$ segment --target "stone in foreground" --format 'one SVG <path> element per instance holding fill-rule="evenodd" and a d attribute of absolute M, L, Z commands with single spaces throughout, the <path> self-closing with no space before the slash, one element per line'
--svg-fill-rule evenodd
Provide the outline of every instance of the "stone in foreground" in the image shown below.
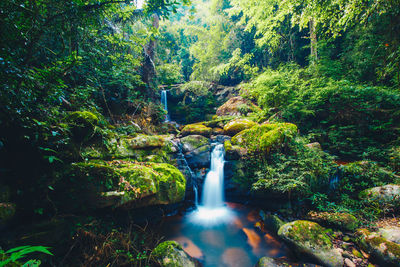
<path fill-rule="evenodd" d="M 199 262 L 191 257 L 183 250 L 182 246 L 175 241 L 166 241 L 159 244 L 153 251 L 152 255 L 160 266 L 165 267 L 199 267 L 201 266 Z"/>
<path fill-rule="evenodd" d="M 334 247 L 331 238 L 326 233 L 326 229 L 322 227 L 317 223 L 303 220 L 298 220 L 286 224 L 281 227 L 278 232 L 278 235 L 291 246 L 293 247 L 298 254 L 305 254 L 310 256 L 325 266 L 334 267 L 342 267 L 344 260 L 340 251 L 340 250 Z"/>

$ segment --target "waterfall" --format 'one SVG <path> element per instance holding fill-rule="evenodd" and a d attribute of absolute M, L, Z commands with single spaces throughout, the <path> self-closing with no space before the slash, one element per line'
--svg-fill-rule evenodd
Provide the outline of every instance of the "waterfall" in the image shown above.
<path fill-rule="evenodd" d="M 167 113 L 165 116 L 165 122 L 169 122 L 168 108 L 167 103 L 167 92 L 166 90 L 162 90 L 161 93 L 161 102 L 164 107 L 164 108 Z"/>
<path fill-rule="evenodd" d="M 193 188 L 194 192 L 194 198 L 195 206 L 197 209 L 198 205 L 198 191 L 196 186 L 194 184 Z"/>
<path fill-rule="evenodd" d="M 223 206 L 223 193 L 224 189 L 223 185 L 224 173 L 223 169 L 224 167 L 224 149 L 222 144 L 218 144 L 213 150 L 211 154 L 211 167 L 206 177 L 202 197 L 202 205 L 206 208 L 217 208 Z"/>
<path fill-rule="evenodd" d="M 217 144 L 214 148 L 211 154 L 211 163 L 210 170 L 206 176 L 202 193 L 202 200 L 201 205 L 198 206 L 197 210 L 190 215 L 190 220 L 194 223 L 204 225 L 212 225 L 229 222 L 232 219 L 233 213 L 229 208 L 224 205 L 224 148 L 222 144 Z"/>

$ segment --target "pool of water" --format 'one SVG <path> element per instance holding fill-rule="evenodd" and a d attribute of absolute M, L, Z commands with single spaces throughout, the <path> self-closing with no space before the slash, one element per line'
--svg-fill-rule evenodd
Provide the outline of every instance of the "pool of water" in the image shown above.
<path fill-rule="evenodd" d="M 281 257 L 288 257 L 290 253 L 287 248 L 270 233 L 263 228 L 259 215 L 259 210 L 238 204 L 230 203 L 226 203 L 224 208 L 211 212 L 206 209 L 202 209 L 188 213 L 182 216 L 174 216 L 166 218 L 161 226 L 161 234 L 168 240 L 174 240 L 181 244 L 185 251 L 193 257 L 200 260 L 205 267 L 250 267 L 257 263 L 258 259 L 262 257 L 267 256 L 276 258 Z"/>

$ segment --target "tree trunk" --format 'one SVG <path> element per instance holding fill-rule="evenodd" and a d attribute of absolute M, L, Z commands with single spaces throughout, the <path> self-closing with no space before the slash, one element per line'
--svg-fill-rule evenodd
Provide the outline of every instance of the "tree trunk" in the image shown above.
<path fill-rule="evenodd" d="M 315 22 L 313 18 L 311 18 L 309 22 L 310 38 L 310 61 L 313 65 L 314 64 L 316 63 L 318 59 L 317 48 L 317 40 L 316 31 L 315 33 L 316 27 Z"/>
<path fill-rule="evenodd" d="M 148 44 L 144 47 L 144 62 L 143 66 L 142 79 L 147 85 L 151 85 L 155 76 L 156 72 L 155 71 L 154 58 L 155 54 L 156 42 L 155 38 L 151 38 L 151 39 Z M 152 15 L 153 20 L 152 24 L 154 28 L 158 29 L 159 25 L 159 17 L 156 13 Z"/>

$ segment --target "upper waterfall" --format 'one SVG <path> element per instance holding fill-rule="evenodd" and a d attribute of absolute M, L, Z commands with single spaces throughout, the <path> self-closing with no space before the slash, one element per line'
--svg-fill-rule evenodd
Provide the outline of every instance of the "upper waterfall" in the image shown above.
<path fill-rule="evenodd" d="M 161 102 L 164 107 L 164 108 L 167 113 L 165 116 L 165 122 L 166 122 L 170 121 L 168 112 L 167 97 L 167 92 L 166 90 L 162 90 L 161 93 Z"/>

